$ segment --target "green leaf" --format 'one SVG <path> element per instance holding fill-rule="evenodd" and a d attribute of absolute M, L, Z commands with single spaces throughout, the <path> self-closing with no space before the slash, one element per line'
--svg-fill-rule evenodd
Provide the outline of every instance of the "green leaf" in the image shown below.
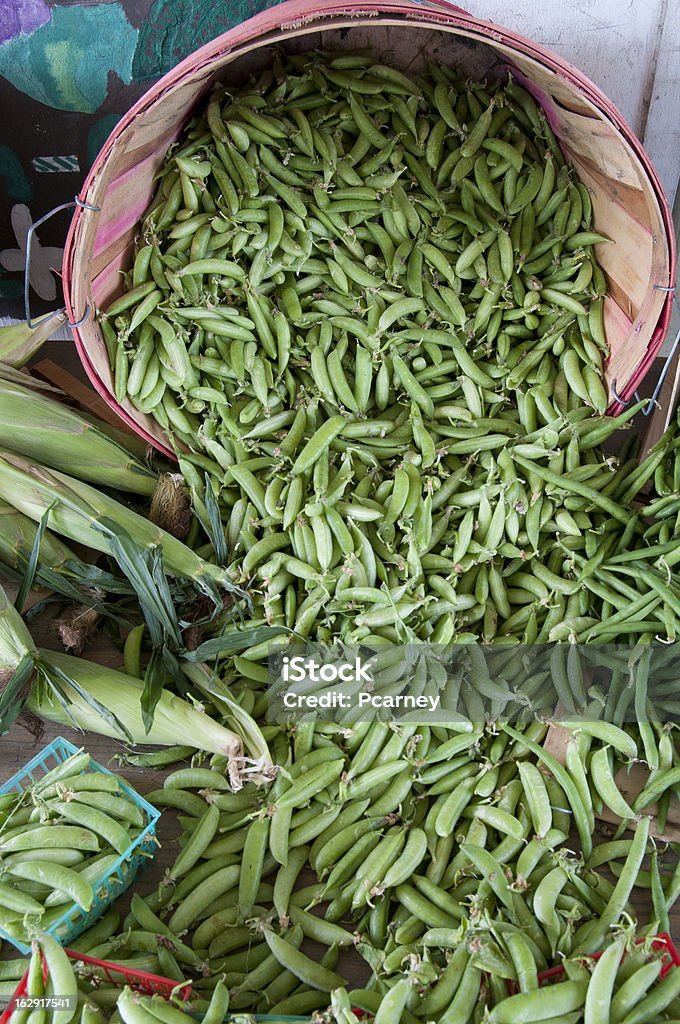
<path fill-rule="evenodd" d="M 162 648 L 155 647 L 152 651 L 144 673 L 144 687 L 141 699 L 141 709 L 143 724 L 147 735 L 152 726 L 155 710 L 163 691 L 166 674 L 163 659 Z"/>
<path fill-rule="evenodd" d="M 237 652 L 290 632 L 286 627 L 263 625 L 255 627 L 232 631 L 228 634 L 210 638 L 202 643 L 193 651 L 186 651 L 182 652 L 183 659 L 190 662 L 201 662 L 211 660 L 220 655 Z"/>
<path fill-rule="evenodd" d="M 88 588 L 98 587 L 108 593 L 126 595 L 135 593 L 129 581 L 122 579 L 99 567 L 88 563 L 68 561 L 60 568 L 59 575 L 63 574 L 76 583 Z"/>
<path fill-rule="evenodd" d="M 148 734 L 153 722 L 156 707 L 164 691 L 165 683 L 170 676 L 181 696 L 187 692 L 186 678 L 176 657 L 165 645 L 153 649 L 145 670 L 144 681 L 144 688 L 141 699 L 141 709 L 143 722 L 145 730 Z"/>
<path fill-rule="evenodd" d="M 18 612 L 22 614 L 29 594 L 34 584 L 39 563 L 40 548 L 42 543 L 50 512 L 56 503 L 54 501 L 46 510 L 41 518 L 37 529 L 23 580 L 15 601 L 15 606 Z"/>
<path fill-rule="evenodd" d="M 168 580 L 164 570 L 162 552 L 161 547 L 155 547 L 145 552 L 145 564 L 148 568 L 160 604 L 163 609 L 166 621 L 170 623 L 171 628 L 168 632 L 173 641 L 175 646 L 181 646 L 181 635 L 178 618 Z"/>
<path fill-rule="evenodd" d="M 38 582 L 55 592 L 77 604 L 87 603 L 105 615 L 104 606 L 93 597 L 91 592 L 81 589 L 73 584 L 69 579 L 58 572 L 45 568 L 40 568 L 37 574 Z"/>
<path fill-rule="evenodd" d="M 83 731 L 71 714 L 69 709 L 71 702 L 57 679 L 52 677 L 45 671 L 45 667 L 43 663 L 36 663 L 36 668 L 39 674 L 38 681 L 34 684 L 35 688 L 39 690 L 43 688 L 50 692 L 52 696 L 56 699 L 61 706 L 70 721 L 73 728 L 79 731 Z"/>
<path fill-rule="evenodd" d="M 108 517 L 102 517 L 94 527 L 108 537 L 112 553 L 121 570 L 130 581 L 135 590 L 149 628 L 153 646 L 160 646 L 170 637 L 176 646 L 182 646 L 173 600 L 162 567 L 162 554 L 158 548 L 142 549 L 125 529 Z"/>
<path fill-rule="evenodd" d="M 205 487 L 204 502 L 209 518 L 209 524 L 204 524 L 215 553 L 216 559 L 219 564 L 224 565 L 228 563 L 229 555 L 219 507 L 209 474 L 205 473 Z"/>

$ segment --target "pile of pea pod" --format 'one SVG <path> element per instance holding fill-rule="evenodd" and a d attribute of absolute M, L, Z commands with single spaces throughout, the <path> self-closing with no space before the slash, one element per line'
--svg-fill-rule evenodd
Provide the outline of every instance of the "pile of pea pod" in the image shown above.
<path fill-rule="evenodd" d="M 648 585 L 599 563 L 635 545 L 637 523 L 631 523 L 630 504 L 639 489 L 634 452 L 608 459 L 599 446 L 630 416 L 603 418 L 607 397 L 602 383 L 604 278 L 592 247 L 607 240 L 593 231 L 590 195 L 566 165 L 546 120 L 529 95 L 514 82 L 480 85 L 434 65 L 423 76 L 406 76 L 366 55 L 314 54 L 280 61 L 240 93 L 216 92 L 161 168 L 158 195 L 144 220 L 128 288 L 101 319 L 120 398 L 155 416 L 181 450 L 180 466 L 203 524 L 210 524 L 213 498 L 219 502 L 225 536 L 212 535 L 213 553 L 250 590 L 260 621 L 287 626 L 301 637 L 449 641 L 460 634 L 527 642 L 593 638 Z M 241 660 L 257 663 L 260 649 Z"/>
<path fill-rule="evenodd" d="M 504 1024 L 542 1019 L 577 1022 L 585 1011 L 592 1020 L 625 1021 L 629 1024 L 646 1024 L 668 996 L 674 980 L 672 975 L 664 977 L 664 961 L 651 942 L 633 942 L 630 934 L 623 932 L 601 958 L 592 964 L 592 975 L 582 960 L 565 957 L 562 975 L 554 983 L 539 990 L 518 991 L 513 980 L 506 978 L 507 997 L 496 1005 L 487 1019 L 490 1024 Z M 29 1006 L 54 993 L 66 1007 L 53 1012 L 55 1024 L 105 1024 L 112 1021 L 128 1024 L 187 1024 L 195 1020 L 192 1004 L 178 1000 L 173 1004 L 159 994 L 149 995 L 127 988 L 111 989 L 101 985 L 101 974 L 75 959 L 70 959 L 50 937 L 43 934 L 26 965 L 28 974 L 24 998 Z M 407 1008 L 419 982 L 415 973 L 401 978 L 377 1007 L 374 1018 L 379 1024 L 419 1020 Z M 363 1016 L 356 1001 L 367 1003 L 366 995 L 339 987 L 331 992 L 329 1011 L 314 1015 L 315 1024 L 358 1024 Z M 215 985 L 201 1024 L 252 1024 L 252 1015 L 228 1015 L 229 996 L 225 985 L 220 981 Z M 645 983 L 656 981 L 661 974 L 662 979 L 649 996 L 642 995 Z M 269 1024 L 280 1024 L 291 1019 L 290 1015 L 269 1015 Z M 24 1006 L 14 1010 L 13 1021 L 26 1018 Z M 536 967 L 526 963 L 525 968 L 528 977 Z M 470 981 L 464 976 L 460 985 L 470 989 Z M 452 956 L 448 966 L 452 975 L 454 963 Z M 521 948 L 514 951 L 522 961 Z M 47 980 L 43 971 L 44 961 L 47 965 Z M 536 1012 L 551 1015 L 537 1018 Z"/>
<path fill-rule="evenodd" d="M 160 169 L 158 194 L 144 219 L 126 290 L 101 317 L 118 399 L 154 416 L 172 439 L 196 512 L 211 541 L 200 554 L 225 564 L 253 599 L 253 622 L 285 627 L 289 634 L 232 655 L 223 664 L 231 695 L 259 720 L 267 710 L 268 654 L 292 640 L 377 644 L 485 642 L 564 645 L 550 667 L 556 695 L 569 710 L 576 644 L 675 640 L 680 612 L 680 576 L 676 575 L 680 474 L 674 427 L 640 464 L 634 434 L 610 456 L 602 447 L 640 408 L 609 418 L 602 372 L 607 350 L 602 318 L 606 282 L 593 247 L 610 243 L 593 226 L 589 192 L 568 167 L 541 111 L 514 80 L 476 84 L 439 65 L 407 76 L 365 52 L 276 57 L 271 67 L 239 91 L 215 90 Z M 573 728 L 562 765 L 542 746 L 548 727 L 531 712 L 481 727 L 461 720 L 444 725 L 316 722 L 262 727 L 278 771 L 272 787 L 231 792 L 220 762 L 173 771 L 150 802 L 179 812 L 181 852 L 158 891 L 134 900 L 122 926 L 113 912 L 79 940 L 82 951 L 192 982 L 194 1013 L 289 1015 L 353 1024 L 360 1009 L 382 1024 L 540 1024 L 544 1021 L 633 1024 L 680 1020 L 680 971 L 665 975 L 650 936 L 668 929 L 668 915 L 680 893 L 679 861 L 651 840 L 649 812 L 655 804 L 662 833 L 680 778 L 674 734 L 653 712 L 673 704 L 672 665 L 648 692 L 639 652 L 620 676 L 612 721 L 588 715 Z M 127 1024 L 151 1024 L 161 1013 L 144 1000 L 108 992 L 100 1000 Z M 635 799 L 621 793 L 616 774 L 646 761 L 649 781 Z M 594 822 L 605 807 L 623 822 L 602 841 Z M 645 923 L 630 903 L 642 890 L 652 908 Z M 562 963 L 564 976 L 543 987 L 539 974 Z M 366 987 L 349 986 L 360 961 Z"/>
<path fill-rule="evenodd" d="M 123 923 L 114 909 L 72 944 L 75 951 L 193 984 L 187 1010 L 196 1014 L 264 1014 L 352 1024 L 346 1006 L 372 1013 L 381 1024 L 478 1024 L 482 1022 L 538 1024 L 547 1018 L 592 1024 L 645 1024 L 680 1019 L 680 969 L 661 979 L 662 955 L 652 937 L 668 928 L 668 914 L 680 894 L 680 866 L 653 842 L 647 808 L 678 786 L 677 756 L 666 729 L 658 739 L 659 762 L 649 782 L 631 805 L 617 787 L 616 774 L 642 758 L 642 747 L 635 728 L 594 721 L 573 725 L 563 766 L 542 746 L 548 726 L 532 718 L 523 725 L 433 727 L 377 722 L 345 728 L 322 722 L 270 728 L 268 738 L 281 771 L 267 790 L 249 783 L 238 793 L 231 792 L 219 763 L 175 768 L 150 800 L 179 814 L 180 850 L 161 885 L 143 898 L 136 892 Z M 625 824 L 608 836 L 594 826 L 602 804 L 615 810 Z M 107 1013 L 116 1006 L 120 992 L 105 985 L 89 997 Z M 567 972 L 545 996 L 543 971 L 562 964 Z M 138 1004 L 118 1008 L 126 1024 L 142 1024 Z M 651 908 L 646 922 L 634 908 L 642 896 Z"/>

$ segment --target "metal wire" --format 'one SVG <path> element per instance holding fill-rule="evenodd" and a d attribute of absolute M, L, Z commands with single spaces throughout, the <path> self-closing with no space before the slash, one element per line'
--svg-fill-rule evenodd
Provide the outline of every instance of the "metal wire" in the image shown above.
<path fill-rule="evenodd" d="M 65 306 L 37 321 L 32 320 L 30 308 L 30 283 L 31 251 L 33 236 L 38 227 L 53 217 L 57 213 L 75 206 L 95 212 L 100 212 L 100 207 L 86 202 L 75 196 L 73 201 L 59 205 L 32 224 L 28 230 L 26 238 L 26 261 L 24 277 L 24 303 L 25 317 L 28 327 L 32 330 L 64 312 Z M 69 322 L 69 326 L 76 327 L 82 324 L 89 315 L 89 307 L 86 303 L 85 313 L 82 318 L 74 323 Z"/>
<path fill-rule="evenodd" d="M 642 412 L 645 417 L 648 417 L 652 412 L 656 404 L 656 400 L 658 396 L 676 352 L 680 343 L 680 330 L 679 328 L 674 340 L 667 356 L 656 386 L 647 406 Z M 665 292 L 673 293 L 673 301 L 676 308 L 680 313 L 680 302 L 675 287 L 654 285 L 654 289 Z"/>

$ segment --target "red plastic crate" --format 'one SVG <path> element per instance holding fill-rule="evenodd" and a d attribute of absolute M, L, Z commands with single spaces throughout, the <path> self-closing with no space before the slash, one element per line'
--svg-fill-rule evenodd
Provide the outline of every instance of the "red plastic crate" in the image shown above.
<path fill-rule="evenodd" d="M 672 968 L 680 966 L 680 954 L 668 933 L 660 933 L 652 939 L 652 948 L 656 950 L 663 950 L 663 966 L 661 971 L 660 978 L 664 978 Z M 538 974 L 539 985 L 558 978 L 564 974 L 564 968 L 559 965 Z M 602 956 L 602 952 L 593 955 L 589 959 L 597 960 Z M 645 941 L 641 939 L 635 944 L 640 944 Z"/>
<path fill-rule="evenodd" d="M 663 963 L 660 978 L 664 978 L 670 970 L 680 966 L 680 953 L 674 944 L 669 934 L 664 932 L 652 937 L 652 948 L 663 951 Z M 538 973 L 539 986 L 558 980 L 564 976 L 564 968 L 561 964 Z M 518 991 L 516 984 L 508 979 L 507 985 L 510 994 L 514 994 Z M 600 952 L 582 959 L 598 960 L 603 954 Z M 640 944 L 646 940 L 639 939 L 636 944 Z"/>
<path fill-rule="evenodd" d="M 158 994 L 168 999 L 172 993 L 183 1001 L 187 1001 L 192 993 L 191 982 L 180 984 L 171 979 L 92 957 L 68 948 L 64 950 L 72 961 L 86 964 L 99 969 L 110 984 L 120 988 L 127 986 L 146 995 Z M 0 1024 L 8 1024 L 18 998 L 26 994 L 28 981 L 28 971 L 26 971 L 6 1008 L 0 1016 Z M 44 980 L 47 981 L 47 968 L 44 962 L 43 967 Z"/>

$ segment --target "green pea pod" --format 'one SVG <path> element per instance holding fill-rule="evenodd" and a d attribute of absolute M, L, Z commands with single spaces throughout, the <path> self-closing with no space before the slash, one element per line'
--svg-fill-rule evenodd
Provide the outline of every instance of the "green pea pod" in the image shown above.
<path fill-rule="evenodd" d="M 529 470 L 548 483 L 579 495 L 589 500 L 594 504 L 606 511 L 618 521 L 626 525 L 629 519 L 629 513 L 619 505 L 586 485 L 579 482 L 562 477 L 543 467 L 517 456 L 515 460 L 525 469 Z"/>
<path fill-rule="evenodd" d="M 69 1001 L 66 1009 L 56 1009 L 51 1011 L 53 1024 L 68 1024 L 75 1015 L 77 1008 L 78 985 L 75 973 L 68 957 L 62 948 L 52 936 L 38 930 L 36 938 L 45 961 L 51 988 L 55 995 L 64 997 Z"/>
<path fill-rule="evenodd" d="M 53 810 L 64 818 L 73 822 L 101 836 L 120 854 L 125 853 L 130 847 L 132 840 L 129 832 L 107 814 L 92 807 L 80 806 L 71 802 L 61 802 L 55 801 L 50 805 Z"/>
<path fill-rule="evenodd" d="M 312 988 L 327 992 L 344 985 L 344 979 L 296 949 L 289 941 L 267 928 L 264 932 L 265 939 L 276 961 L 285 969 L 290 971 L 305 984 Z"/>
<path fill-rule="evenodd" d="M 552 810 L 550 804 L 550 800 L 543 777 L 536 766 L 528 762 L 520 762 L 518 766 L 520 777 L 529 811 L 536 834 L 540 839 L 549 833 L 552 826 Z"/>
<path fill-rule="evenodd" d="M 94 830 L 65 825 L 47 825 L 36 827 L 32 829 L 24 829 L 19 833 L 4 841 L 0 835 L 0 848 L 3 857 L 7 854 L 26 850 L 31 851 L 42 848 L 53 849 L 62 849 L 67 848 L 95 852 L 99 851 L 99 841 Z M 126 848 L 130 845 L 128 838 Z"/>
<path fill-rule="evenodd" d="M 31 896 L 10 885 L 4 883 L 0 883 L 0 906 L 21 915 L 28 915 L 40 917 L 44 914 L 45 910 L 44 906 Z M 13 866 L 19 869 L 19 875 L 20 877 L 23 865 L 19 863 Z M 16 871 L 10 871 L 10 874 L 16 874 Z"/>
<path fill-rule="evenodd" d="M 268 817 L 254 819 L 248 829 L 243 850 L 241 869 L 238 886 L 238 904 L 245 919 L 249 916 L 256 901 L 261 879 L 264 861 L 268 843 L 270 821 Z"/>
<path fill-rule="evenodd" d="M 599 949 L 609 929 L 619 918 L 624 911 L 642 864 L 646 851 L 650 828 L 650 818 L 642 817 L 637 827 L 633 841 L 619 878 L 604 911 L 599 918 L 581 927 L 574 937 L 574 948 L 586 953 Z"/>
<path fill-rule="evenodd" d="M 79 775 L 70 777 L 62 781 L 55 782 L 39 791 L 40 798 L 45 801 L 57 795 L 68 794 L 67 798 L 71 798 L 71 794 L 84 792 L 120 794 L 121 786 L 118 777 L 107 772 L 86 771 Z"/>
<path fill-rule="evenodd" d="M 349 384 L 342 365 L 342 361 L 339 350 L 336 349 L 328 355 L 326 362 L 329 378 L 333 391 L 340 403 L 358 415 L 360 411 L 359 405 Z"/>
<path fill-rule="evenodd" d="M 191 871 L 184 876 L 183 882 L 187 883 L 181 889 L 179 885 L 174 893 L 173 902 L 178 904 L 168 921 L 168 925 L 174 935 L 180 934 L 197 920 L 198 915 L 214 905 L 217 899 L 226 894 L 230 894 L 238 885 L 241 872 L 240 865 L 228 864 L 222 868 L 218 860 L 215 864 L 210 865 L 210 874 L 207 867 L 202 866 L 205 876 L 196 884 Z"/>
<path fill-rule="evenodd" d="M 593 753 L 590 760 L 590 767 L 589 772 L 596 790 L 604 802 L 605 806 L 624 820 L 635 818 L 634 812 L 623 797 L 616 784 L 611 767 L 608 749 L 603 747 Z"/>
<path fill-rule="evenodd" d="M 582 231 L 571 235 L 568 239 L 565 246 L 568 252 L 573 252 L 577 249 L 606 242 L 612 242 L 612 239 L 596 232 Z"/>
<path fill-rule="evenodd" d="M 680 973 L 676 970 L 671 970 L 662 981 L 657 984 L 623 1019 L 622 1024 L 645 1024 L 649 1021 L 663 1019 L 658 1016 L 677 999 L 680 994 Z"/>
<path fill-rule="evenodd" d="M 95 807 L 113 817 L 140 828 L 145 824 L 145 819 L 138 806 L 130 800 L 104 792 L 77 791 L 73 793 L 71 800 Z"/>
<path fill-rule="evenodd" d="M 413 400 L 423 411 L 426 415 L 431 416 L 434 414 L 434 403 L 415 378 L 401 357 L 395 353 L 391 356 L 394 369 L 402 385 Z"/>
<path fill-rule="evenodd" d="M 338 758 L 332 762 L 318 765 L 301 776 L 293 784 L 285 793 L 276 800 L 277 811 L 301 806 L 328 786 L 339 777 L 343 770 L 343 760 Z"/>
<path fill-rule="evenodd" d="M 107 310 L 106 314 L 108 318 L 115 317 L 140 303 L 151 293 L 157 288 L 153 281 L 146 281 L 125 293 L 118 299 L 111 303 Z"/>
<path fill-rule="evenodd" d="M 400 904 L 419 921 L 429 928 L 438 927 L 449 927 L 451 923 L 451 915 L 450 910 L 445 910 L 433 903 L 415 888 L 406 884 L 401 884 L 395 888 L 394 893 Z"/>
<path fill-rule="evenodd" d="M 378 329 L 381 333 L 386 330 L 394 323 L 398 320 L 409 318 L 412 314 L 421 311 L 426 307 L 421 298 L 406 298 L 397 301 L 389 306 L 380 317 L 378 323 Z"/>
<path fill-rule="evenodd" d="M 658 957 L 641 965 L 628 978 L 622 979 L 622 984 L 617 989 L 611 1000 L 610 1018 L 613 1024 L 619 1024 L 636 1006 L 645 996 L 651 987 L 657 980 L 662 968 L 662 962 Z"/>
<path fill-rule="evenodd" d="M 20 872 L 15 868 L 14 873 L 49 886 L 54 890 L 45 901 L 45 907 L 58 906 L 72 899 L 85 910 L 89 910 L 93 902 L 95 886 L 105 878 L 114 866 L 118 858 L 116 854 L 110 854 L 101 858 L 95 858 L 76 871 L 61 867 L 58 874 L 54 870 L 58 865 L 37 863 L 38 871 L 27 873 L 24 866 Z"/>
<path fill-rule="evenodd" d="M 337 415 L 327 420 L 312 436 L 298 455 L 291 470 L 292 476 L 298 476 L 313 466 L 316 461 L 327 449 L 331 443 L 341 432 L 346 422 L 344 417 Z"/>
<path fill-rule="evenodd" d="M 544 168 L 536 163 L 530 170 L 526 180 L 513 200 L 508 206 L 508 215 L 512 217 L 517 215 L 527 206 L 534 201 L 539 194 L 544 178 Z"/>
<path fill-rule="evenodd" d="M 170 877 L 174 879 L 181 877 L 196 864 L 215 837 L 219 823 L 220 813 L 218 806 L 213 803 L 207 809 L 197 823 L 186 844 L 178 855 L 169 871 Z"/>
<path fill-rule="evenodd" d="M 483 112 L 470 132 L 467 138 L 461 147 L 461 153 L 463 157 L 470 158 L 474 155 L 483 143 L 490 129 L 494 112 L 494 105 L 493 101 Z"/>
<path fill-rule="evenodd" d="M 560 1018 L 584 1007 L 588 981 L 564 981 L 536 990 L 511 996 L 496 1005 L 489 1015 L 489 1024 L 530 1024 L 553 1017 Z"/>
<path fill-rule="evenodd" d="M 557 759 L 537 743 L 527 738 L 509 726 L 503 726 L 503 730 L 509 733 L 517 742 L 522 743 L 546 765 L 565 792 L 569 802 L 581 840 L 585 856 L 589 857 L 592 850 L 592 835 L 589 827 L 588 816 L 576 786 L 570 776 Z"/>

